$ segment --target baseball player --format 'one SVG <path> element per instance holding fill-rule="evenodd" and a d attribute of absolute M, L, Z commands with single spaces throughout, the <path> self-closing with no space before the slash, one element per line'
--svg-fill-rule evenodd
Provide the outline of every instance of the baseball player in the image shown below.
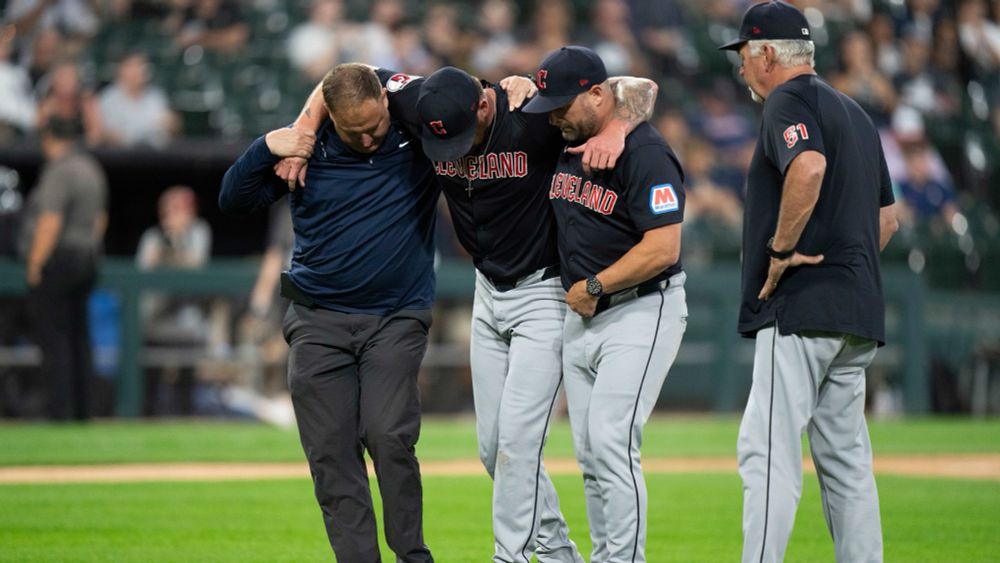
<path fill-rule="evenodd" d="M 533 552 L 540 561 L 581 562 L 582 558 L 569 536 L 556 493 L 543 466 L 543 446 L 561 382 L 562 327 L 565 315 L 565 294 L 560 284 L 554 215 L 546 200 L 549 181 L 565 142 L 544 117 L 506 109 L 520 104 L 522 97 L 513 100 L 502 87 L 475 79 L 457 68 L 445 67 L 425 79 L 379 70 L 389 95 L 390 111 L 420 139 L 441 183 L 460 242 L 473 258 L 477 274 L 472 326 L 471 361 L 480 458 L 494 481 L 493 510 L 496 562 L 529 562 Z M 656 87 L 650 80 L 615 78 L 624 102 L 611 120 L 607 135 L 587 145 L 598 149 L 588 156 L 584 146 L 575 149 L 582 159 L 591 156 L 595 166 L 613 165 L 627 133 L 651 114 Z M 602 142 L 619 148 L 608 155 L 601 148 Z"/>
<path fill-rule="evenodd" d="M 652 410 L 686 328 L 685 276 L 680 263 L 681 223 L 684 211 L 683 171 L 675 155 L 658 131 L 644 122 L 626 137 L 624 153 L 612 170 L 589 173 L 584 169 L 579 155 L 568 150 L 561 153 L 548 193 L 556 217 L 562 282 L 570 309 L 564 321 L 563 359 L 565 383 L 575 451 L 583 475 L 593 551 L 590 562 L 644 562 L 647 498 L 640 462 L 641 431 Z M 525 112 L 547 113 L 566 141 L 580 143 L 606 129 L 620 102 L 611 94 L 603 61 L 589 48 L 565 47 L 546 56 L 539 70 L 539 94 L 525 106 Z"/>
<path fill-rule="evenodd" d="M 834 542 L 837 562 L 882 561 L 882 542 L 877 493 L 871 467 L 871 448 L 864 416 L 865 371 L 884 340 L 884 313 L 879 254 L 897 227 L 890 180 L 877 131 L 860 106 L 816 76 L 813 67 L 814 48 L 807 19 L 795 8 L 781 1 L 755 5 L 744 14 L 738 39 L 721 47 L 739 52 L 742 73 L 755 99 L 764 100 L 763 123 L 749 171 L 744 224 L 742 291 L 739 331 L 756 340 L 753 383 L 739 433 L 738 458 L 744 485 L 743 562 L 777 562 L 783 559 L 801 491 L 801 435 L 807 430 L 820 484 L 824 513 Z"/>

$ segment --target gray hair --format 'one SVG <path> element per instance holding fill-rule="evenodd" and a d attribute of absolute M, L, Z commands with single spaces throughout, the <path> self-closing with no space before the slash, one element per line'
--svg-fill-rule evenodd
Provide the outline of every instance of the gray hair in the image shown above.
<path fill-rule="evenodd" d="M 763 45 L 771 45 L 775 51 L 777 63 L 784 67 L 789 67 L 807 64 L 811 67 L 815 66 L 814 58 L 815 48 L 814 44 L 811 40 L 787 39 L 785 40 L 752 40 L 748 42 L 751 56 L 757 56 L 763 53 Z"/>

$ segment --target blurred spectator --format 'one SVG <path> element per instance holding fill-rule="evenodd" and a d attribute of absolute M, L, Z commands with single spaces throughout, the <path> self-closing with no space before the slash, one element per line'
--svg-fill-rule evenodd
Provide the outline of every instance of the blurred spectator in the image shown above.
<path fill-rule="evenodd" d="M 962 49 L 976 64 L 980 71 L 988 73 L 993 73 L 1000 69 L 1000 26 L 988 19 L 987 8 L 984 0 L 960 0 L 957 17 L 959 39 Z"/>
<path fill-rule="evenodd" d="M 32 83 L 37 87 L 41 82 L 61 61 L 66 60 L 63 37 L 57 29 L 44 29 L 34 35 L 28 47 L 30 51 L 27 58 L 27 63 L 22 56 L 21 67 L 26 68 Z"/>
<path fill-rule="evenodd" d="M 16 27 L 17 33 L 16 48 L 20 53 L 20 61 L 23 66 L 28 66 L 31 61 L 31 48 L 38 33 L 49 30 L 57 30 L 62 37 L 61 46 L 66 55 L 73 56 L 80 53 L 87 43 L 99 30 L 100 22 L 97 11 L 97 2 L 89 0 L 10 0 L 7 4 L 3 19 Z"/>
<path fill-rule="evenodd" d="M 685 144 L 684 153 L 685 186 L 687 191 L 686 213 L 690 213 L 692 219 L 701 219 L 714 222 L 738 235 L 741 229 L 743 208 L 741 200 L 735 191 L 716 180 L 717 173 L 715 155 L 711 145 L 697 138 L 692 138 Z"/>
<path fill-rule="evenodd" d="M 326 72 L 341 61 L 341 44 L 347 25 L 343 20 L 343 0 L 313 0 L 311 4 L 309 20 L 295 27 L 288 38 L 288 55 L 290 64 L 312 83 L 323 77 Z"/>
<path fill-rule="evenodd" d="M 394 48 L 394 31 L 402 27 L 406 14 L 401 0 L 375 0 L 371 6 L 368 21 L 355 33 L 351 37 L 343 47 L 342 60 L 347 60 L 366 63 L 377 67 L 403 71 L 408 69 L 403 68 L 402 63 Z"/>
<path fill-rule="evenodd" d="M 903 65 L 894 79 L 895 88 L 899 94 L 899 102 L 928 115 L 952 116 L 959 108 L 957 86 L 952 75 L 940 72 L 930 66 L 930 45 L 914 33 L 908 33 L 902 41 Z"/>
<path fill-rule="evenodd" d="M 632 30 L 630 8 L 625 0 L 596 0 L 592 6 L 590 30 L 580 38 L 582 43 L 591 47 L 598 53 L 604 62 L 610 76 L 622 75 L 641 76 L 648 74 L 648 70 L 644 56 Z"/>
<path fill-rule="evenodd" d="M 512 72 L 518 74 L 535 72 L 539 63 L 546 54 L 563 46 L 576 43 L 575 38 L 572 34 L 575 19 L 575 15 L 572 4 L 567 0 L 550 0 L 535 4 L 535 10 L 531 16 L 531 28 L 519 35 L 519 48 L 510 55 L 509 62 Z"/>
<path fill-rule="evenodd" d="M 88 146 L 96 145 L 104 134 L 96 98 L 90 89 L 83 85 L 78 67 L 73 61 L 65 61 L 57 65 L 46 79 L 42 81 L 42 96 L 38 109 L 39 125 L 54 117 L 74 122 L 79 130 L 82 130 L 85 141 Z"/>
<path fill-rule="evenodd" d="M 87 389 L 93 369 L 88 325 L 87 300 L 96 279 L 97 265 L 107 224 L 107 185 L 104 173 L 95 159 L 77 148 L 78 122 L 55 116 L 47 120 L 41 131 L 42 149 L 46 159 L 37 185 L 29 195 L 25 219 L 22 225 L 21 250 L 26 260 L 26 276 L 29 289 L 28 304 L 42 356 L 42 375 L 48 395 L 48 417 L 58 420 L 74 419 L 83 420 L 89 417 Z"/>
<path fill-rule="evenodd" d="M 651 64 L 658 65 L 660 73 L 672 74 L 680 68 L 689 69 L 697 64 L 697 53 L 691 47 L 684 29 L 685 18 L 679 2 L 675 0 L 663 0 L 659 2 L 651 2 L 643 0 L 630 0 L 631 25 L 641 46 L 650 54 Z"/>
<path fill-rule="evenodd" d="M 903 57 L 900 51 L 893 22 L 889 15 L 884 13 L 877 13 L 872 18 L 868 27 L 869 34 L 872 40 L 877 68 L 887 77 L 893 77 L 902 70 L 903 62 Z"/>
<path fill-rule="evenodd" d="M 907 0 L 906 4 L 907 12 L 905 22 L 908 26 L 912 28 L 913 32 L 917 37 L 926 41 L 930 41 L 935 32 L 935 27 L 939 24 L 940 12 L 940 0 Z"/>
<path fill-rule="evenodd" d="M 192 189 L 186 186 L 173 186 L 162 193 L 159 199 L 159 224 L 146 230 L 141 237 L 137 253 L 137 264 L 142 269 L 150 269 L 160 267 L 183 268 L 199 268 L 205 265 L 210 257 L 211 245 L 211 231 L 207 222 L 198 217 L 196 197 Z"/>
<path fill-rule="evenodd" d="M 888 123 L 890 115 L 896 104 L 896 95 L 891 83 L 876 67 L 870 39 L 863 31 L 852 31 L 845 36 L 840 50 L 842 71 L 831 78 L 831 85 L 853 98 L 870 115 L 877 126 L 882 126 Z"/>
<path fill-rule="evenodd" d="M 466 37 L 459 26 L 458 13 L 454 5 L 443 3 L 434 3 L 428 8 L 423 21 L 423 35 L 424 45 L 428 53 L 437 60 L 437 66 L 462 66 L 468 47 L 466 43 Z"/>
<path fill-rule="evenodd" d="M 103 129 L 102 140 L 107 144 L 124 147 L 144 145 L 156 148 L 164 148 L 179 127 L 177 118 L 170 110 L 166 96 L 160 89 L 150 85 L 149 64 L 144 54 L 135 53 L 125 57 L 119 65 L 115 82 L 104 88 L 99 95 L 98 103 Z"/>
<path fill-rule="evenodd" d="M 748 140 L 753 138 L 753 130 L 749 118 L 740 112 L 740 106 L 734 102 L 733 91 L 719 83 L 716 88 L 706 89 L 698 94 L 699 110 L 691 119 L 691 125 L 694 130 L 708 141 L 719 151 L 726 151 L 737 148 Z"/>
<path fill-rule="evenodd" d="M 920 113 L 916 110 L 907 106 L 900 106 L 893 115 L 891 128 L 880 132 L 885 157 L 890 176 L 897 184 L 907 179 L 909 171 L 907 166 L 905 152 L 907 147 L 918 145 L 924 146 L 929 160 L 931 179 L 946 185 L 953 185 L 952 177 L 937 149 L 928 144 L 924 126 L 924 120 Z"/>
<path fill-rule="evenodd" d="M 474 73 L 481 78 L 496 82 L 508 75 L 505 59 L 516 49 L 517 43 L 514 33 L 518 12 L 517 7 L 512 0 L 486 0 L 481 4 L 478 16 L 478 29 L 474 37 L 481 41 L 473 50 L 470 64 Z"/>
<path fill-rule="evenodd" d="M 0 143 L 8 142 L 12 139 L 33 131 L 36 124 L 36 104 L 32 90 L 30 80 L 23 68 L 14 64 L 11 59 L 15 29 L 14 26 L 0 27 L 0 92 L 4 92 L 0 99 Z"/>
<path fill-rule="evenodd" d="M 230 53 L 235 53 L 246 45 L 249 35 L 249 29 L 244 21 L 240 3 L 236 0 L 172 0 L 172 11 L 165 23 L 167 32 L 175 36 L 175 45 L 182 49 L 196 45 L 208 50 Z"/>
<path fill-rule="evenodd" d="M 186 186 L 173 186 L 162 193 L 159 199 L 159 224 L 146 230 L 141 237 L 136 257 L 137 266 L 144 270 L 163 268 L 199 269 L 207 263 L 211 250 L 211 231 L 208 223 L 198 217 L 196 199 L 193 190 Z M 156 292 L 148 292 L 143 295 L 140 303 L 144 340 L 148 345 L 198 349 L 204 348 L 209 338 L 209 322 L 203 306 L 197 299 L 166 295 Z M 189 414 L 193 413 L 194 367 L 184 360 L 177 368 L 170 367 L 152 371 L 147 378 L 145 414 Z"/>
<path fill-rule="evenodd" d="M 907 146 L 903 151 L 907 170 L 906 177 L 898 182 L 898 188 L 903 197 L 902 206 L 903 216 L 920 223 L 936 218 L 940 218 L 950 225 L 952 219 L 957 212 L 954 189 L 950 183 L 933 177 L 933 156 L 927 145 L 919 143 Z"/>

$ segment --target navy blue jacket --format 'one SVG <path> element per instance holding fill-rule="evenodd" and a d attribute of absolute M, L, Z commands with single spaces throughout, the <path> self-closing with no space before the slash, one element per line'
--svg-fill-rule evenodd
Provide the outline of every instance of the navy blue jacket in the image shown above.
<path fill-rule="evenodd" d="M 296 242 L 289 275 L 294 285 L 323 308 L 347 313 L 385 315 L 406 309 L 429 309 L 432 304 L 435 290 L 433 234 L 439 190 L 431 164 L 422 154 L 417 140 L 407 136 L 395 121 L 378 151 L 370 156 L 357 153 L 346 147 L 328 121 L 319 131 L 304 185 L 289 194 L 287 185 L 275 175 L 272 168 L 279 159 L 271 154 L 263 137 L 257 139 L 225 174 L 219 196 L 219 206 L 225 213 L 246 214 L 266 207 L 288 194 Z"/>

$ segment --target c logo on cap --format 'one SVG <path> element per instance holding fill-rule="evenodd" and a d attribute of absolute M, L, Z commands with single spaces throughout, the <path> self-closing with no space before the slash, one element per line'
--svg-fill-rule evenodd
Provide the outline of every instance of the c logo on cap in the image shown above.
<path fill-rule="evenodd" d="M 543 91 L 546 87 L 546 82 L 545 82 L 547 75 L 547 70 L 540 69 L 537 74 L 536 79 L 536 83 L 539 89 Z"/>
<path fill-rule="evenodd" d="M 428 123 L 429 126 L 434 134 L 440 136 L 447 134 L 447 131 L 444 129 L 442 120 L 436 120 Z"/>

